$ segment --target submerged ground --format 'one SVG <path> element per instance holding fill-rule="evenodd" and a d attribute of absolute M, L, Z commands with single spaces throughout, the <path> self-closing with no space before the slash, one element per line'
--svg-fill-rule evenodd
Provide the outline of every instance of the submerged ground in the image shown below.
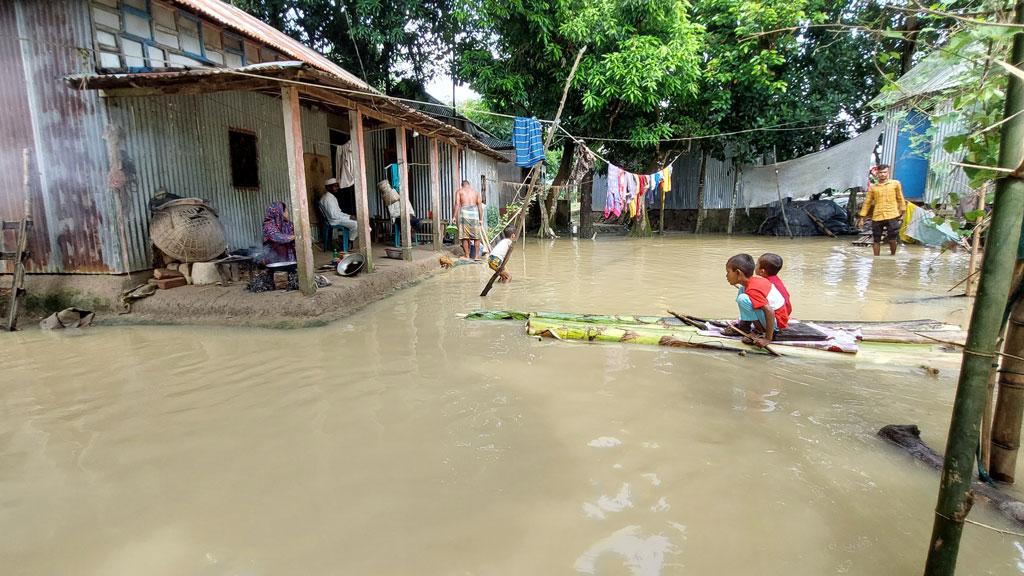
<path fill-rule="evenodd" d="M 530 243 L 514 252 L 513 284 L 496 287 L 484 302 L 477 295 L 488 274 L 481 266 L 459 266 L 324 328 L 288 331 L 175 327 L 97 327 L 79 332 L 14 334 L 3 338 L 0 419 L 0 555 L 4 574 L 200 575 L 441 574 L 916 574 L 923 565 L 939 478 L 875 437 L 876 429 L 889 423 L 918 423 L 928 444 L 942 450 L 956 377 L 955 364 L 934 376 L 914 366 L 842 358 L 814 361 L 620 345 L 571 343 L 528 338 L 518 322 L 464 322 L 457 315 L 480 307 L 611 313 L 661 313 L 667 308 L 702 316 L 731 315 L 734 292 L 724 281 L 724 260 L 737 251 L 780 253 L 797 317 L 819 319 L 934 319 L 964 322 L 970 301 L 938 297 L 966 274 L 966 256 L 911 247 L 877 259 L 843 241 L 711 237 Z M 1017 574 L 1024 571 L 1024 548 L 1018 538 L 967 527 L 959 563 L 964 574 Z M 971 518 L 1005 527 L 1004 519 L 979 503 Z"/>

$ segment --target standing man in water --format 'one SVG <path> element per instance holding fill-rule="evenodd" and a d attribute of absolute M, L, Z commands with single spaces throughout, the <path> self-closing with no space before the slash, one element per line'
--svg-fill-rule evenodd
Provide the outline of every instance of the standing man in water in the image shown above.
<path fill-rule="evenodd" d="M 877 167 L 878 182 L 870 185 L 865 202 L 860 211 L 857 223 L 859 229 L 863 224 L 864 218 L 870 215 L 872 220 L 873 252 L 876 257 L 880 254 L 881 239 L 884 231 L 890 248 L 890 254 L 895 255 L 897 249 L 898 235 L 906 205 L 903 195 L 901 183 L 897 180 L 890 179 L 890 166 L 882 164 Z"/>
<path fill-rule="evenodd" d="M 481 244 L 482 228 L 481 223 L 484 213 L 481 196 L 470 184 L 469 180 L 463 180 L 460 188 L 456 192 L 455 216 L 457 220 L 458 237 L 462 244 L 466 259 L 472 257 L 477 261 L 481 261 Z M 470 250 L 474 245 L 476 249 L 475 254 Z"/>

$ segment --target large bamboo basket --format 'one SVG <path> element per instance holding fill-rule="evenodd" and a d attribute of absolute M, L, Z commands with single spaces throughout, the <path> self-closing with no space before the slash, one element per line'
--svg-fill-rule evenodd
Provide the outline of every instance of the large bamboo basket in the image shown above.
<path fill-rule="evenodd" d="M 201 262 L 213 259 L 225 252 L 227 248 L 224 229 L 215 210 L 210 205 L 198 198 L 184 198 L 167 202 L 154 210 L 150 228 L 150 234 L 153 244 L 171 258 L 184 262 Z"/>

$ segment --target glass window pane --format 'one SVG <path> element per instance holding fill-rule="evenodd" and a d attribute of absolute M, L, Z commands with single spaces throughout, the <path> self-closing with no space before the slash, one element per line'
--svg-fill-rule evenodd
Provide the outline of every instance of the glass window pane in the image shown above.
<path fill-rule="evenodd" d="M 195 54 L 201 54 L 201 47 L 198 39 L 199 38 L 187 35 L 180 35 L 181 48 L 183 51 Z"/>
<path fill-rule="evenodd" d="M 166 28 L 170 30 L 176 30 L 175 15 L 176 13 L 174 9 L 163 5 L 154 3 L 152 7 L 152 13 L 155 24 Z"/>
<path fill-rule="evenodd" d="M 166 57 L 165 52 L 161 49 L 150 46 L 146 48 L 149 59 L 149 66 L 156 68 L 166 67 L 167 65 L 165 61 Z"/>
<path fill-rule="evenodd" d="M 214 26 L 204 24 L 203 29 L 203 38 L 205 46 L 212 49 L 218 50 L 222 49 L 221 34 L 220 29 Z"/>
<path fill-rule="evenodd" d="M 207 50 L 205 54 L 207 59 L 218 64 L 223 64 L 224 60 L 223 56 L 220 52 L 209 50 Z"/>
<path fill-rule="evenodd" d="M 148 39 L 152 39 L 152 33 L 150 27 L 150 21 L 135 14 L 125 12 L 125 31 L 130 34 Z"/>
<path fill-rule="evenodd" d="M 228 67 L 237 68 L 243 66 L 243 61 L 240 55 L 229 53 L 225 53 L 225 63 Z"/>
<path fill-rule="evenodd" d="M 100 55 L 100 68 L 121 68 L 121 63 L 120 56 L 114 53 L 102 52 Z"/>
<path fill-rule="evenodd" d="M 97 43 L 101 45 L 106 47 L 117 48 L 116 36 L 112 33 L 101 30 L 95 30 L 96 39 Z"/>
<path fill-rule="evenodd" d="M 122 39 L 122 50 L 126 57 L 125 61 L 127 67 L 144 67 L 145 65 L 143 46 L 141 43 L 126 39 Z"/>
<path fill-rule="evenodd" d="M 93 19 L 96 24 L 119 30 L 120 30 L 120 19 L 119 14 L 95 7 L 93 9 Z"/>
<path fill-rule="evenodd" d="M 159 43 L 165 46 L 176 49 L 179 48 L 178 38 L 176 34 L 164 31 L 158 28 L 155 33 L 155 40 Z"/>
<path fill-rule="evenodd" d="M 235 37 L 228 34 L 224 34 L 223 43 L 225 50 L 232 51 L 238 53 L 243 53 L 243 43 L 241 38 Z"/>
<path fill-rule="evenodd" d="M 259 57 L 259 51 L 257 46 L 246 41 L 245 46 L 245 55 L 247 64 L 251 64 L 260 63 L 261 61 Z"/>
<path fill-rule="evenodd" d="M 122 0 L 125 5 L 139 10 L 144 12 L 148 11 L 146 0 Z"/>
<path fill-rule="evenodd" d="M 178 18 L 178 28 L 182 33 L 197 37 L 199 36 L 199 25 L 198 21 L 189 18 L 179 13 Z"/>
<path fill-rule="evenodd" d="M 177 66 L 185 66 L 197 68 L 202 67 L 201 63 L 191 58 L 181 55 L 175 54 L 171 54 L 170 58 L 172 65 Z"/>

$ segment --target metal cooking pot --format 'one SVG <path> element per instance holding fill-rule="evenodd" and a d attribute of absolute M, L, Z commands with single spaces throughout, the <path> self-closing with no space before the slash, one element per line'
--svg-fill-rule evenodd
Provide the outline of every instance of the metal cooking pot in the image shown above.
<path fill-rule="evenodd" d="M 362 270 L 366 262 L 365 256 L 360 253 L 353 253 L 348 255 L 338 262 L 336 270 L 339 275 L 344 276 L 355 276 Z"/>

